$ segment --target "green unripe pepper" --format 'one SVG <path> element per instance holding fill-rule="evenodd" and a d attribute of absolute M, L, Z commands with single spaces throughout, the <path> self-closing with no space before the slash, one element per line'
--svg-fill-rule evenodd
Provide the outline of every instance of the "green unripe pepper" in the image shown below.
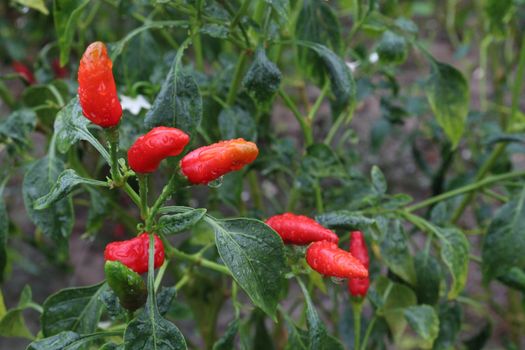
<path fill-rule="evenodd" d="M 107 283 L 117 296 L 122 306 L 133 312 L 145 304 L 147 297 L 147 288 L 141 276 L 118 261 L 106 261 L 104 269 Z"/>

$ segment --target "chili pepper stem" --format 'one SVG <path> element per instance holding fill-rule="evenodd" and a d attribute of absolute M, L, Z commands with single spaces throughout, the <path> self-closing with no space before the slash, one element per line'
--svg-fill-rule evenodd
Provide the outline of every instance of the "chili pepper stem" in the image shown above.
<path fill-rule="evenodd" d="M 148 198 L 148 175 L 146 174 L 137 174 L 139 185 L 140 207 L 140 211 L 142 220 L 147 220 L 145 219 L 149 217 Z"/>
<path fill-rule="evenodd" d="M 354 349 L 358 350 L 360 347 L 361 323 L 362 305 L 363 305 L 362 300 L 357 300 L 353 298 L 352 299 L 352 305 L 354 324 Z"/>
<path fill-rule="evenodd" d="M 153 225 L 154 220 L 157 213 L 160 208 L 169 197 L 173 191 L 173 187 L 175 183 L 176 179 L 176 175 L 175 174 L 171 176 L 168 182 L 164 187 L 160 195 L 157 199 L 154 204 L 149 211 L 146 220 L 146 231 L 150 231 Z"/>
<path fill-rule="evenodd" d="M 107 138 L 108 138 L 108 142 L 110 153 L 110 159 L 111 175 L 114 187 L 120 187 L 122 184 L 122 180 L 119 169 L 118 160 L 118 154 L 119 134 L 118 125 L 117 127 L 113 127 L 105 129 Z"/>

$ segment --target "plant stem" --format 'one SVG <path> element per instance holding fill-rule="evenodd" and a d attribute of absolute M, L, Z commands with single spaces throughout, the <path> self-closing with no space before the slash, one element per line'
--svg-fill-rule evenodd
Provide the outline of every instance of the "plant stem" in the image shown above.
<path fill-rule="evenodd" d="M 302 130 L 305 141 L 306 146 L 309 146 L 313 144 L 313 136 L 311 127 L 303 116 L 299 111 L 295 104 L 282 88 L 279 89 L 279 94 L 282 99 L 287 106 L 291 111 L 298 122 Z"/>
<path fill-rule="evenodd" d="M 228 106 L 232 106 L 234 104 L 237 94 L 239 86 L 241 82 L 245 63 L 246 61 L 247 55 L 246 51 L 243 50 L 238 60 L 234 73 L 231 86 L 227 96 L 226 102 Z"/>
<path fill-rule="evenodd" d="M 324 99 L 325 98 L 330 86 L 328 80 L 327 80 L 324 85 L 319 95 L 314 104 L 310 110 L 306 118 L 311 121 L 314 119 Z"/>
<path fill-rule="evenodd" d="M 139 196 L 131 186 L 126 182 L 123 187 L 125 191 L 135 204 L 136 206 L 140 208 L 141 204 L 141 200 Z"/>
<path fill-rule="evenodd" d="M 367 327 L 361 346 L 361 350 L 365 350 L 368 344 L 368 340 L 375 324 L 377 317 L 378 316 L 374 315 Z"/>
<path fill-rule="evenodd" d="M 198 255 L 190 254 L 185 253 L 170 245 L 168 245 L 166 250 L 166 254 L 171 258 L 176 258 L 190 262 L 210 269 L 226 275 L 231 276 L 231 274 L 227 267 L 216 263 L 206 259 Z"/>
<path fill-rule="evenodd" d="M 318 181 L 316 181 L 315 185 L 312 187 L 314 187 L 315 197 L 316 209 L 319 214 L 320 214 L 324 213 L 324 207 L 322 195 L 321 188 Z"/>
<path fill-rule="evenodd" d="M 250 191 L 252 195 L 253 201 L 254 204 L 256 209 L 262 212 L 264 212 L 264 206 L 262 198 L 262 196 L 258 181 L 256 172 L 251 170 L 248 174 L 248 180 L 250 188 Z"/>
<path fill-rule="evenodd" d="M 354 322 L 354 349 L 359 349 L 360 347 L 361 324 L 362 302 L 362 301 L 352 301 L 352 306 Z"/>
<path fill-rule="evenodd" d="M 140 213 L 142 221 L 149 217 L 148 216 L 148 175 L 146 174 L 137 174 L 137 176 L 139 183 L 140 208 Z"/>
<path fill-rule="evenodd" d="M 436 203 L 456 196 L 475 191 L 476 190 L 495 183 L 507 180 L 518 177 L 522 177 L 525 176 L 525 171 L 518 171 L 516 172 L 512 172 L 499 175 L 491 176 L 473 183 L 441 194 L 430 198 L 405 208 L 405 211 L 410 212 L 432 205 Z"/>
<path fill-rule="evenodd" d="M 105 129 L 108 140 L 109 147 L 110 153 L 110 159 L 111 175 L 113 183 L 116 187 L 121 186 L 121 179 L 118 162 L 118 154 L 119 132 L 118 127 L 119 126 Z"/>
<path fill-rule="evenodd" d="M 146 229 L 147 231 L 151 230 L 152 226 L 153 226 L 153 222 L 157 213 L 160 208 L 171 194 L 173 191 L 173 186 L 176 180 L 176 175 L 172 175 L 168 182 L 164 187 L 161 193 L 150 210 L 148 216 L 146 220 Z"/>

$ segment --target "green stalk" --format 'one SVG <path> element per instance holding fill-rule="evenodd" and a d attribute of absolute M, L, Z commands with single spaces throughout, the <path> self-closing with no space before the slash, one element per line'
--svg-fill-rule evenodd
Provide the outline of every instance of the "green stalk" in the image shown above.
<path fill-rule="evenodd" d="M 137 174 L 137 176 L 139 183 L 140 208 L 140 212 L 141 218 L 142 220 L 146 220 L 147 217 L 148 219 L 148 175 L 146 174 Z"/>
<path fill-rule="evenodd" d="M 262 212 L 264 212 L 264 206 L 261 191 L 257 177 L 257 175 L 255 171 L 250 171 L 248 174 L 248 180 L 253 201 L 256 209 Z"/>
<path fill-rule="evenodd" d="M 434 204 L 448 199 L 456 196 L 475 191 L 479 189 L 490 185 L 496 183 L 515 178 L 525 176 L 525 171 L 517 171 L 488 177 L 484 179 L 479 180 L 471 184 L 466 185 L 461 187 L 441 194 L 427 199 L 418 203 L 409 206 L 404 209 L 407 212 L 411 212 Z"/>
<path fill-rule="evenodd" d="M 169 257 L 187 261 L 192 263 L 196 265 L 202 266 L 218 272 L 226 275 L 231 276 L 231 273 L 226 266 L 218 264 L 209 260 L 205 259 L 198 255 L 190 254 L 185 253 L 170 245 L 165 244 L 166 254 Z"/>
<path fill-rule="evenodd" d="M 173 191 L 173 187 L 175 183 L 176 179 L 176 175 L 172 175 L 168 182 L 164 187 L 160 195 L 157 199 L 154 204 L 151 208 L 148 214 L 146 221 L 146 231 L 151 231 L 155 217 L 157 213 L 160 208 L 171 194 Z"/>
<path fill-rule="evenodd" d="M 314 185 L 315 199 L 316 207 L 317 212 L 320 214 L 324 213 L 324 205 L 320 185 L 318 181 L 316 181 L 316 183 Z"/>
<path fill-rule="evenodd" d="M 354 322 L 354 349 L 360 349 L 361 322 L 362 306 L 363 305 L 362 300 L 358 301 L 352 301 L 352 306 Z"/>
<path fill-rule="evenodd" d="M 306 120 L 299 111 L 295 104 L 281 87 L 279 90 L 279 95 L 287 106 L 292 112 L 294 116 L 298 122 L 302 130 L 305 141 L 306 146 L 309 146 L 313 144 L 313 135 L 311 127 Z"/>
<path fill-rule="evenodd" d="M 119 134 L 118 125 L 117 127 L 113 127 L 105 129 L 108 140 L 109 147 L 110 151 L 110 159 L 111 175 L 114 185 L 117 187 L 121 186 L 121 177 L 119 169 L 118 160 L 118 154 Z"/>
<path fill-rule="evenodd" d="M 242 78 L 242 76 L 247 57 L 246 51 L 243 51 L 240 55 L 239 59 L 235 68 L 234 75 L 227 98 L 226 102 L 228 106 L 232 106 L 234 104 L 237 94 Z"/>
<path fill-rule="evenodd" d="M 368 340 L 372 331 L 376 321 L 377 321 L 377 317 L 375 314 L 374 316 L 368 325 L 367 329 L 365 333 L 361 347 L 361 350 L 366 350 L 368 344 Z"/>

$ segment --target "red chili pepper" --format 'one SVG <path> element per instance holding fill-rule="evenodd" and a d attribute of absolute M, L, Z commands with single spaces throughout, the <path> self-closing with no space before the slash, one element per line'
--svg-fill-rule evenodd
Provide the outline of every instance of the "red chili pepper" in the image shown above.
<path fill-rule="evenodd" d="M 327 241 L 319 241 L 311 244 L 306 251 L 306 260 L 311 268 L 324 275 L 341 278 L 366 278 L 368 275 L 368 271 L 358 259 L 348 252 L 339 248 L 335 243 Z"/>
<path fill-rule="evenodd" d="M 255 143 L 240 138 L 220 142 L 199 148 L 189 153 L 181 160 L 180 164 L 182 172 L 192 184 L 206 184 L 230 172 L 238 170 L 257 159 L 258 149 Z"/>
<path fill-rule="evenodd" d="M 188 143 L 190 139 L 188 135 L 179 129 L 175 128 L 161 126 L 152 129 L 150 132 L 138 138 L 128 151 L 128 162 L 131 169 L 138 173 L 150 173 L 156 171 L 161 161 L 166 158 L 172 156 L 176 156 L 180 154 Z"/>
<path fill-rule="evenodd" d="M 112 71 L 112 60 L 108 57 L 105 45 L 101 42 L 94 42 L 88 46 L 81 59 L 78 74 L 78 93 L 80 102 L 84 116 L 94 123 L 104 128 L 116 126 L 119 122 L 122 115 L 122 108 L 119 101 Z"/>
<path fill-rule="evenodd" d="M 367 248 L 365 240 L 362 232 L 358 231 L 352 231 L 350 237 L 350 246 L 349 250 L 352 255 L 360 261 L 368 271 L 369 265 L 369 257 Z M 348 288 L 351 295 L 355 297 L 365 297 L 367 293 L 369 287 L 370 281 L 368 277 L 364 278 L 350 278 L 348 281 Z"/>
<path fill-rule="evenodd" d="M 25 80 L 27 84 L 31 85 L 36 83 L 36 81 L 35 77 L 33 73 L 29 67 L 23 63 L 19 61 L 14 61 L 12 64 L 12 68 Z"/>
<path fill-rule="evenodd" d="M 51 62 L 51 66 L 55 76 L 55 78 L 61 79 L 66 78 L 69 74 L 69 72 L 67 68 L 60 65 L 60 62 L 58 58 L 56 58 Z"/>
<path fill-rule="evenodd" d="M 313 242 L 326 240 L 337 244 L 339 240 L 338 236 L 332 231 L 324 227 L 309 217 L 302 215 L 298 215 L 291 213 L 283 213 L 285 214 L 276 215 L 266 220 L 266 224 L 276 231 L 281 237 L 285 244 L 305 245 Z"/>
<path fill-rule="evenodd" d="M 112 242 L 107 245 L 104 252 L 104 257 L 106 261 L 119 261 L 137 273 L 143 273 L 148 271 L 149 239 L 149 233 L 143 233 L 138 236 L 129 240 Z M 163 264 L 165 256 L 164 247 L 162 242 L 158 236 L 154 235 L 155 244 L 154 249 L 154 267 L 157 268 Z"/>

